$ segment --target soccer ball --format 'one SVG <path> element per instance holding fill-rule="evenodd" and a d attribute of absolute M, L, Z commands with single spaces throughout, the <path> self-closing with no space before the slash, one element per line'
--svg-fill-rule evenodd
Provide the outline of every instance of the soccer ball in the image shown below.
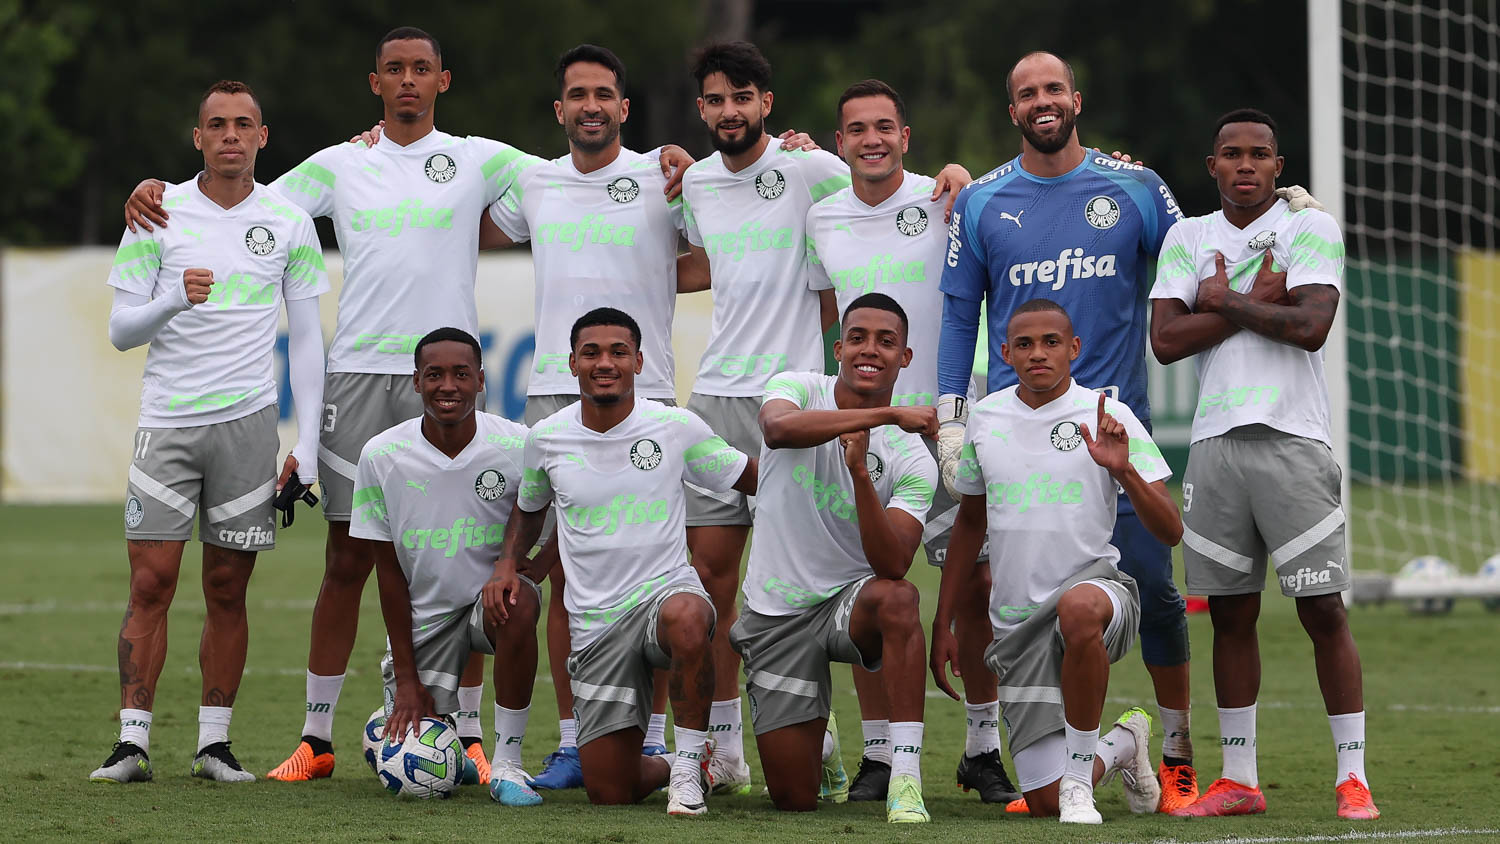
<path fill-rule="evenodd" d="M 1432 580 L 1456 577 L 1459 572 L 1455 565 L 1444 558 L 1429 555 L 1415 558 L 1404 564 L 1396 575 L 1399 580 Z M 1442 614 L 1452 610 L 1454 603 L 1453 597 L 1434 597 L 1409 600 L 1406 605 L 1411 612 L 1419 614 Z"/>
<path fill-rule="evenodd" d="M 386 715 L 383 707 L 374 711 L 365 724 L 362 736 L 363 755 L 372 772 L 378 773 L 379 752 L 384 738 Z"/>
<path fill-rule="evenodd" d="M 422 719 L 399 743 L 384 742 L 379 746 L 377 772 L 382 783 L 389 791 L 404 796 L 422 799 L 447 798 L 457 788 L 464 769 L 464 755 L 461 741 L 454 727 L 445 720 L 430 717 Z"/>
<path fill-rule="evenodd" d="M 1500 552 L 1488 558 L 1481 566 L 1476 574 L 1481 581 L 1500 581 Z M 1500 596 L 1483 597 L 1482 602 L 1486 609 L 1496 612 L 1500 612 Z"/>

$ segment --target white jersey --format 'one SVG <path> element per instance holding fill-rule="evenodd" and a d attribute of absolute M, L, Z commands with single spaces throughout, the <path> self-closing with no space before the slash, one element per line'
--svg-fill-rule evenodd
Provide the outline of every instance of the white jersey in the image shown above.
<path fill-rule="evenodd" d="M 523 457 L 527 428 L 522 424 L 479 411 L 475 436 L 457 457 L 450 459 L 421 433 L 422 417 L 407 420 L 371 438 L 362 452 L 356 472 L 349 534 L 354 537 L 392 543 L 411 595 L 413 643 L 419 643 L 454 613 L 468 611 L 492 574 L 522 478 Z"/>
<path fill-rule="evenodd" d="M 1216 253 L 1223 253 L 1231 288 L 1244 294 L 1251 289 L 1267 248 L 1271 250 L 1274 268 L 1287 272 L 1287 290 L 1308 284 L 1325 284 L 1341 290 L 1345 250 L 1340 230 L 1330 214 L 1311 209 L 1293 213 L 1285 200 L 1277 200 L 1261 217 L 1242 230 L 1229 223 L 1222 211 L 1180 221 L 1169 230 L 1160 255 L 1152 299 L 1181 299 L 1191 310 L 1195 303 L 1199 280 L 1215 274 Z M 1311 352 L 1270 339 L 1249 330 L 1241 330 L 1194 357 L 1199 379 L 1199 398 L 1190 438 L 1194 443 L 1248 424 L 1264 424 L 1283 432 L 1331 444 L 1329 402 L 1321 349 Z"/>
<path fill-rule="evenodd" d="M 258 183 L 236 207 L 225 209 L 202 193 L 195 180 L 166 187 L 162 203 L 172 216 L 172 227 L 124 234 L 107 282 L 121 291 L 151 298 L 172 297 L 186 306 L 183 272 L 191 267 L 212 270 L 214 279 L 207 301 L 174 315 L 150 342 L 143 379 L 139 423 L 142 427 L 192 427 L 239 419 L 277 402 L 273 365 L 280 302 L 315 297 L 330 290 L 312 218 Z"/>
<path fill-rule="evenodd" d="M 561 559 L 566 576 L 564 599 L 569 616 L 572 647 L 575 652 L 587 646 L 614 621 L 666 586 L 702 584 L 688 561 L 685 534 L 685 480 L 719 493 L 730 489 L 742 474 L 748 457 L 726 443 L 692 412 L 636 397 L 631 415 L 605 433 L 584 427 L 578 401 L 537 423 L 528 439 L 519 507 L 531 513 L 542 509 L 555 499 Z"/>
<path fill-rule="evenodd" d="M 671 337 L 676 295 L 676 263 L 679 237 L 684 228 L 680 198 L 669 203 L 664 194 L 665 180 L 656 157 L 623 149 L 613 163 L 587 174 L 578 171 L 569 155 L 547 162 L 529 156 L 507 193 L 489 209 L 491 219 L 513 242 L 531 240 L 536 289 L 535 308 L 536 344 L 527 395 L 578 395 L 578 381 L 569 371 L 570 331 L 578 317 L 597 307 L 614 307 L 633 316 L 642 332 L 643 372 L 635 378 L 638 397 L 676 399 Z"/>
<path fill-rule="evenodd" d="M 460 138 L 435 130 L 404 148 L 385 136 L 376 146 L 342 143 L 320 151 L 270 185 L 314 216 L 331 217 L 345 265 L 336 328 L 327 359 L 327 371 L 406 374 L 413 372 L 412 357 L 417 341 L 428 332 L 448 325 L 479 335 L 474 291 L 480 214 L 508 188 L 521 152 L 503 143 L 473 136 Z"/>
<path fill-rule="evenodd" d="M 762 445 L 758 471 L 759 485 L 755 518 L 756 531 L 743 588 L 748 608 L 762 615 L 794 615 L 825 601 L 847 585 L 873 573 L 862 545 L 852 477 L 844 461 L 843 449 L 837 438 L 813 447 L 773 449 Z M 889 510 L 901 510 L 923 523 L 932 503 L 939 470 L 920 436 L 893 426 L 882 426 L 871 430 L 865 464 L 880 503 Z M 833 389 L 838 377 L 809 373 L 783 373 L 773 377 L 766 386 L 765 401 L 786 400 L 805 410 L 837 410 Z"/>
<path fill-rule="evenodd" d="M 1096 433 L 1099 393 L 1072 382 L 1068 392 L 1036 410 L 1018 399 L 1016 385 L 991 394 L 972 406 L 955 484 L 961 495 L 986 495 L 991 575 L 990 617 L 997 638 L 1029 616 L 1068 579 L 1099 559 L 1117 567 L 1120 553 L 1110 542 L 1115 526 L 1119 486 L 1109 473 L 1093 461 L 1081 434 L 1082 423 Z M 1167 479 L 1172 473 L 1153 440 L 1127 405 L 1106 398 L 1106 411 L 1123 424 L 1129 436 L 1130 462 L 1147 483 Z"/>
<path fill-rule="evenodd" d="M 813 290 L 834 289 L 840 315 L 853 300 L 866 293 L 879 292 L 893 297 L 908 314 L 908 345 L 913 351 L 912 361 L 897 377 L 892 404 L 934 406 L 937 398 L 937 353 L 944 295 L 938 289 L 949 243 L 943 217 L 946 199 L 930 200 L 936 179 L 904 172 L 898 190 L 877 206 L 866 205 L 850 186 L 811 207 L 807 216 L 807 256 L 809 285 Z"/>
<path fill-rule="evenodd" d="M 758 161 L 735 174 L 728 171 L 719 152 L 689 167 L 682 183 L 689 242 L 704 248 L 710 260 L 714 305 L 709 337 L 693 390 L 700 394 L 724 396 L 761 396 L 769 376 L 782 371 L 823 371 L 824 359 L 818 297 L 807 285 L 805 259 L 807 211 L 816 202 L 850 184 L 848 168 L 842 160 L 825 151 L 784 151 L 774 139 Z"/>

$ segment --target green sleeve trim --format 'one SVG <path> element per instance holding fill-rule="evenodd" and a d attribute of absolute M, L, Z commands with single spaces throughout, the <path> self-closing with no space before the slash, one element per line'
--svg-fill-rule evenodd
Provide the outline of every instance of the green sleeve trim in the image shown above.
<path fill-rule="evenodd" d="M 1163 252 L 1158 260 L 1158 278 L 1175 279 L 1190 275 L 1194 272 L 1195 264 L 1190 254 L 1183 245 L 1173 245 Z"/>
<path fill-rule="evenodd" d="M 521 151 L 513 148 L 506 148 L 494 155 L 482 165 L 481 170 L 485 179 L 489 179 L 499 170 L 524 155 Z"/>
<path fill-rule="evenodd" d="M 851 177 L 847 175 L 838 175 L 811 186 L 810 191 L 812 201 L 816 203 L 851 184 Z"/>
<path fill-rule="evenodd" d="M 319 270 L 327 270 L 320 249 L 306 245 L 294 247 L 290 252 L 288 258 L 289 262 L 301 261 Z"/>
<path fill-rule="evenodd" d="M 1328 258 L 1337 260 L 1345 258 L 1345 246 L 1341 243 L 1333 243 L 1311 232 L 1303 232 L 1295 237 L 1290 248 L 1295 258 L 1299 251 L 1307 251 L 1314 252 Z"/>
<path fill-rule="evenodd" d="M 806 386 L 795 379 L 787 376 L 775 376 L 767 383 L 764 401 L 779 399 L 795 402 L 800 407 L 805 408 L 809 401 L 809 394 Z"/>
<path fill-rule="evenodd" d="M 351 503 L 351 507 L 359 507 L 372 502 L 386 500 L 382 489 L 379 485 L 361 488 L 354 491 Z"/>
<path fill-rule="evenodd" d="M 717 435 L 689 448 L 685 453 L 685 461 L 690 462 L 698 459 L 730 448 L 726 441 Z"/>
<path fill-rule="evenodd" d="M 309 178 L 322 183 L 332 189 L 335 184 L 335 173 L 311 161 L 306 161 L 295 168 L 292 172 L 301 174 Z"/>
<path fill-rule="evenodd" d="M 1152 440 L 1136 438 L 1131 438 L 1129 442 L 1129 452 L 1132 454 L 1140 454 L 1159 459 L 1163 458 L 1162 453 L 1157 445 Z"/>
<path fill-rule="evenodd" d="M 916 508 L 927 509 L 931 507 L 935 490 L 934 486 L 924 478 L 918 475 L 905 475 L 898 480 L 893 490 L 892 499 L 899 498 Z"/>
<path fill-rule="evenodd" d="M 136 243 L 121 247 L 117 252 L 114 263 L 115 266 L 128 263 L 144 256 L 160 256 L 160 246 L 153 240 L 144 240 Z"/>

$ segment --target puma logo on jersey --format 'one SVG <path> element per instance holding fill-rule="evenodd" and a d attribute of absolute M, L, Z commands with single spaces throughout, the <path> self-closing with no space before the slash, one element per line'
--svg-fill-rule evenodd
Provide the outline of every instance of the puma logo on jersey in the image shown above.
<path fill-rule="evenodd" d="M 1017 287 L 1039 283 L 1055 291 L 1061 289 L 1071 277 L 1075 280 L 1092 278 L 1112 277 L 1116 275 L 1116 256 L 1112 254 L 1100 256 L 1085 255 L 1082 248 L 1064 248 L 1055 260 L 1038 261 L 1015 264 L 1010 267 L 1006 275 L 1012 286 Z"/>
<path fill-rule="evenodd" d="M 406 486 L 414 488 L 420 491 L 425 495 L 427 492 L 427 487 L 430 481 L 422 481 L 420 482 L 412 480 L 406 480 L 405 482 Z"/>
<path fill-rule="evenodd" d="M 1020 218 L 1026 212 L 1023 210 L 1014 215 L 1013 215 L 1008 212 L 1001 212 L 998 217 L 1003 220 L 1009 220 L 1015 223 L 1018 228 L 1022 228 L 1022 224 Z"/>

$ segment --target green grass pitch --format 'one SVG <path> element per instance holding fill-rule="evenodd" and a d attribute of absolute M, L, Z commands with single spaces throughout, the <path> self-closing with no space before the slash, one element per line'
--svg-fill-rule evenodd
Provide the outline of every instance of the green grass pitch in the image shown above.
<path fill-rule="evenodd" d="M 1370 779 L 1385 818 L 1373 823 L 1338 822 L 1333 816 L 1333 750 L 1306 638 L 1297 625 L 1291 601 L 1268 592 L 1260 634 L 1265 667 L 1259 721 L 1260 770 L 1270 809 L 1261 817 L 1196 821 L 1129 815 L 1117 784 L 1099 791 L 1103 827 L 1062 829 L 1056 822 L 1010 816 L 955 789 L 953 771 L 963 745 L 963 710 L 957 702 L 929 693 L 924 758 L 925 792 L 933 823 L 919 828 L 887 826 L 881 805 L 827 806 L 810 815 L 779 815 L 760 794 L 753 740 L 747 742 L 757 783 L 754 796 L 714 799 L 706 819 L 669 819 L 660 794 L 638 807 L 605 810 L 588 807 L 583 792 L 547 793 L 540 809 L 501 809 L 478 787 L 440 804 L 399 801 L 383 792 L 360 757 L 358 735 L 366 715 L 380 703 L 378 668 L 384 634 L 372 580 L 364 598 L 358 640 L 335 722 L 339 764 L 333 779 L 304 784 L 219 785 L 189 778 L 199 692 L 196 650 L 203 615 L 196 547 L 190 545 L 170 623 L 170 649 L 158 692 L 152 751 L 156 780 L 149 784 L 118 786 L 86 782 L 118 733 L 115 637 L 128 588 L 118 507 L 0 507 L 0 707 L 12 732 L 0 748 L 7 836 L 19 839 L 124 840 L 456 840 L 495 836 L 507 841 L 644 842 L 687 840 L 806 841 L 810 840 L 1249 841 L 1406 840 L 1500 840 L 1500 816 L 1493 803 L 1500 776 L 1500 618 L 1470 599 L 1442 618 L 1411 618 L 1401 606 L 1357 607 L 1350 614 L 1365 666 Z M 294 748 L 301 723 L 310 610 L 322 573 L 323 522 L 306 512 L 273 553 L 263 554 L 251 585 L 249 666 L 238 696 L 231 738 L 241 762 L 260 777 Z M 1219 770 L 1207 617 L 1193 616 L 1194 733 L 1200 774 L 1205 787 Z M 524 758 L 533 773 L 557 741 L 555 707 L 543 658 Z M 1105 724 L 1128 705 L 1152 702 L 1148 679 L 1135 651 L 1113 669 Z M 858 760 L 858 713 L 847 670 L 835 667 L 835 706 L 844 728 L 844 759 L 852 771 Z M 938 572 L 920 562 L 912 569 L 930 618 Z M 489 728 L 492 698 L 487 690 L 480 720 Z"/>

